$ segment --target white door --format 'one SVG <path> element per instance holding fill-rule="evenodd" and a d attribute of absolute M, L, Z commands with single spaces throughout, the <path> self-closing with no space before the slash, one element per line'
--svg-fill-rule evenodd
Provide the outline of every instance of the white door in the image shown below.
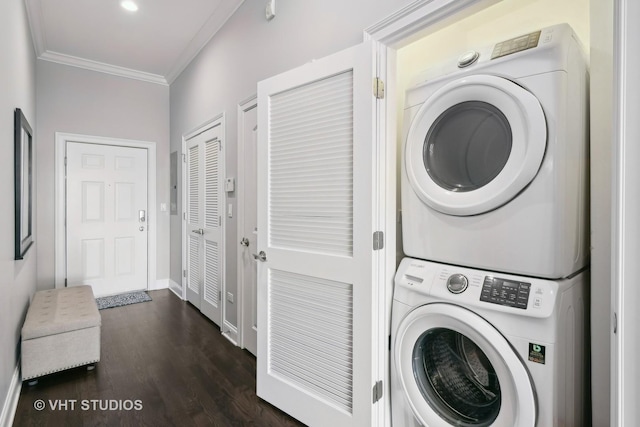
<path fill-rule="evenodd" d="M 379 287 L 374 271 L 379 252 L 373 250 L 373 234 L 378 214 L 375 121 L 377 106 L 372 87 L 376 64 L 373 44 L 365 43 L 258 83 L 258 244 L 254 253 L 258 261 L 258 320 L 257 395 L 308 425 L 337 426 L 369 426 L 378 422 L 372 396 L 378 362 L 375 358 L 378 344 L 377 313 L 372 305 Z"/>
<path fill-rule="evenodd" d="M 240 270 L 238 277 L 242 294 L 242 315 L 241 324 L 242 346 L 253 354 L 257 356 L 257 265 L 251 254 L 257 246 L 257 107 L 255 99 L 239 109 L 239 180 L 238 184 L 239 209 L 240 244 L 239 248 L 240 252 L 239 256 Z"/>
<path fill-rule="evenodd" d="M 66 147 L 67 167 L 66 195 L 67 229 L 66 239 L 67 285 L 90 284 L 96 296 L 115 294 L 147 288 L 147 243 L 148 235 L 147 212 L 147 149 L 72 142 L 68 142 Z"/>
<path fill-rule="evenodd" d="M 221 173 L 222 159 L 222 141 L 221 124 L 216 125 L 194 136 L 187 140 L 186 167 L 187 178 L 186 183 L 186 265 L 187 299 L 213 321 L 217 324 L 221 325 L 222 263 L 222 215 L 220 207 L 224 205 L 224 195 L 222 191 Z"/>

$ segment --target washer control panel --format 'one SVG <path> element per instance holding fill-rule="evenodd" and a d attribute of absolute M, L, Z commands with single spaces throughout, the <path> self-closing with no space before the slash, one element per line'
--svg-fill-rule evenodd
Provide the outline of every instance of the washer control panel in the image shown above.
<path fill-rule="evenodd" d="M 522 309 L 527 309 L 531 285 L 531 283 L 517 281 L 500 278 L 493 276 L 486 276 L 481 290 L 480 301 L 492 303 Z"/>
<path fill-rule="evenodd" d="M 452 274 L 447 280 L 447 288 L 450 292 L 455 294 L 459 294 L 465 291 L 468 287 L 468 281 L 467 277 L 462 274 Z"/>
<path fill-rule="evenodd" d="M 436 302 L 448 302 L 469 308 L 501 312 L 530 317 L 543 318 L 551 316 L 558 301 L 559 290 L 573 285 L 579 278 L 557 281 L 469 268 L 409 258 L 404 258 L 400 264 L 396 273 L 393 299 L 408 306 L 413 306 Z"/>

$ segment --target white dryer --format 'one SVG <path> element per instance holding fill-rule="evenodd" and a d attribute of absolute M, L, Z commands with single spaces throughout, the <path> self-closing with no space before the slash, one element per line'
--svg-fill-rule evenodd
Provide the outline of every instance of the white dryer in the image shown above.
<path fill-rule="evenodd" d="M 588 425 L 587 403 L 589 394 L 586 308 L 588 274 L 583 272 L 571 278 L 554 281 L 458 267 L 407 258 L 402 261 L 397 273 L 392 311 L 391 384 L 391 413 L 394 427 L 433 426 L 453 426 L 540 427 Z"/>
<path fill-rule="evenodd" d="M 588 73 L 583 53 L 575 34 L 567 24 L 561 24 L 468 53 L 437 70 L 438 77 L 430 78 L 428 72 L 422 78 L 423 82 L 407 91 L 404 118 L 404 143 L 401 175 L 403 247 L 406 256 L 442 262 L 545 278 L 564 278 L 588 264 Z"/>

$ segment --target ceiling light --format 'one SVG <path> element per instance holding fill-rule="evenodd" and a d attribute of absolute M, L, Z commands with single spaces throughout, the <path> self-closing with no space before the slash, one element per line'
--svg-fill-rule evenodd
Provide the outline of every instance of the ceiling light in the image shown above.
<path fill-rule="evenodd" d="M 138 8 L 137 4 L 130 0 L 125 0 L 120 3 L 123 8 L 129 11 L 134 12 L 138 10 Z"/>

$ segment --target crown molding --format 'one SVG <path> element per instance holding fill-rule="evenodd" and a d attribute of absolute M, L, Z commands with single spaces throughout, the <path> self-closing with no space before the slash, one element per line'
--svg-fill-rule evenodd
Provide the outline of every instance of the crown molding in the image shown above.
<path fill-rule="evenodd" d="M 244 0 L 221 0 L 221 1 L 215 12 L 208 19 L 192 39 L 189 44 L 179 57 L 165 77 L 169 85 L 181 74 L 199 53 L 244 2 Z"/>
<path fill-rule="evenodd" d="M 46 44 L 46 36 L 43 23 L 41 0 L 24 0 L 35 52 L 38 59 L 89 70 L 163 85 L 169 85 L 179 76 L 243 3 L 245 0 L 221 0 L 215 11 L 195 35 L 169 71 L 166 76 L 159 75 L 86 59 L 48 50 Z"/>
<path fill-rule="evenodd" d="M 50 51 L 47 51 L 39 55 L 39 59 L 61 64 L 85 69 L 89 70 L 143 81 L 163 85 L 168 85 L 167 81 L 163 76 L 108 64 L 59 53 Z"/>

